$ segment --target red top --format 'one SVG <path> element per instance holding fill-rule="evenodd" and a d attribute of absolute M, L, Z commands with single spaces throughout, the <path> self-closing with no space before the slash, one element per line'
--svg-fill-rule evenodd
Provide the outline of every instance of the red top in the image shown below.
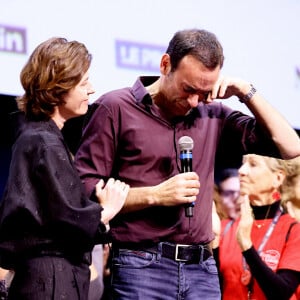
<path fill-rule="evenodd" d="M 279 269 L 286 269 L 300 271 L 300 257 L 299 253 L 300 245 L 300 224 L 296 224 L 292 228 L 288 239 L 286 243 L 287 235 L 290 225 L 296 221 L 287 214 L 281 216 L 265 246 L 260 254 L 260 256 L 267 266 L 268 266 L 275 272 Z M 244 270 L 243 265 L 242 253 L 236 239 L 236 233 L 239 220 L 236 220 L 230 227 L 221 238 L 219 251 L 220 265 L 220 269 L 223 279 L 223 300 L 242 299 L 247 299 L 248 290 L 246 286 L 241 283 L 241 277 Z M 256 220 L 252 228 L 251 238 L 255 249 L 257 250 L 261 243 L 270 224 L 272 219 Z M 251 299 L 260 300 L 267 299 L 255 279 Z M 222 232 L 229 221 L 225 219 L 222 223 Z M 297 299 L 295 295 L 290 299 Z M 262 225 L 258 229 L 258 224 Z M 265 280 L 268 280 L 267 275 Z"/>

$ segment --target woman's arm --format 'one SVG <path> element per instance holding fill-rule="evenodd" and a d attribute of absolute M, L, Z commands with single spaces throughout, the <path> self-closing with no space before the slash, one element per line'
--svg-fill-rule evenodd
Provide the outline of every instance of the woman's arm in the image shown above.
<path fill-rule="evenodd" d="M 267 299 L 278 299 L 282 300 L 289 299 L 295 291 L 297 287 L 300 283 L 300 272 L 295 271 L 291 270 L 278 270 L 277 273 L 273 272 L 263 261 L 253 246 L 251 248 L 243 252 L 243 254 L 250 269 L 252 274 L 258 283 L 260 287 L 263 291 Z"/>

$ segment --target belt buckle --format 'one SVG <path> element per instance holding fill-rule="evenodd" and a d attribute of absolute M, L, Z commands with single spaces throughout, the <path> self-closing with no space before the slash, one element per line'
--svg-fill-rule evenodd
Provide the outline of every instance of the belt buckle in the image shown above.
<path fill-rule="evenodd" d="M 178 248 L 180 247 L 184 247 L 186 248 L 190 246 L 191 245 L 177 244 L 176 243 L 175 252 L 175 261 L 180 261 L 185 262 L 189 260 L 185 259 L 182 259 L 178 258 Z"/>

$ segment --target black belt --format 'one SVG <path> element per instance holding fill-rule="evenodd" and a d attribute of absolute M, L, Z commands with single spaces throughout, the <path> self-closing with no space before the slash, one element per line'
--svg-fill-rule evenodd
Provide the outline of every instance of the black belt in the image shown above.
<path fill-rule="evenodd" d="M 212 252 L 211 248 L 209 244 L 193 245 L 174 244 L 167 242 L 162 242 L 155 246 L 146 247 L 135 245 L 118 245 L 117 247 L 113 247 L 115 253 L 117 254 L 119 249 L 127 249 L 137 251 L 144 251 L 159 254 L 164 257 L 171 259 L 178 262 L 192 263 L 197 264 L 202 262 L 206 260 L 212 256 Z"/>
<path fill-rule="evenodd" d="M 164 257 L 172 259 L 179 262 L 194 263 L 200 263 L 206 260 L 210 257 L 212 256 L 212 251 L 209 245 L 208 244 L 200 245 L 186 245 L 178 244 L 162 243 L 161 247 L 161 256 Z"/>

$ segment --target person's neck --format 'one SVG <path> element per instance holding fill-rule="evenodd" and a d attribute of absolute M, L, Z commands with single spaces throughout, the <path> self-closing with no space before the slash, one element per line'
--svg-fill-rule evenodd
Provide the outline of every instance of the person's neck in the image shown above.
<path fill-rule="evenodd" d="M 53 120 L 60 130 L 62 129 L 66 120 L 59 115 L 54 115 L 50 118 Z"/>
<path fill-rule="evenodd" d="M 298 207 L 293 207 L 294 214 L 295 216 L 295 218 L 299 223 L 300 219 L 300 208 Z"/>
<path fill-rule="evenodd" d="M 297 199 L 292 199 L 287 202 L 287 204 L 290 204 L 288 210 L 289 213 L 298 221 L 300 221 L 300 208 L 298 202 L 299 204 L 299 200 Z"/>
<path fill-rule="evenodd" d="M 280 201 L 276 201 L 271 204 L 260 206 L 251 206 L 253 211 L 254 217 L 256 220 L 269 219 L 271 218 L 272 219 L 275 215 L 280 206 Z"/>
<path fill-rule="evenodd" d="M 167 101 L 163 93 L 161 92 L 160 87 L 160 78 L 150 85 L 145 87 L 152 99 L 153 103 L 157 109 L 162 118 L 163 118 L 170 121 L 172 120 L 174 116 L 171 115 L 169 111 L 166 107 L 166 105 L 165 105 Z"/>
<path fill-rule="evenodd" d="M 158 79 L 148 86 L 145 86 L 146 90 L 147 90 L 151 97 L 154 97 L 159 94 L 160 90 L 160 78 L 158 78 Z"/>

